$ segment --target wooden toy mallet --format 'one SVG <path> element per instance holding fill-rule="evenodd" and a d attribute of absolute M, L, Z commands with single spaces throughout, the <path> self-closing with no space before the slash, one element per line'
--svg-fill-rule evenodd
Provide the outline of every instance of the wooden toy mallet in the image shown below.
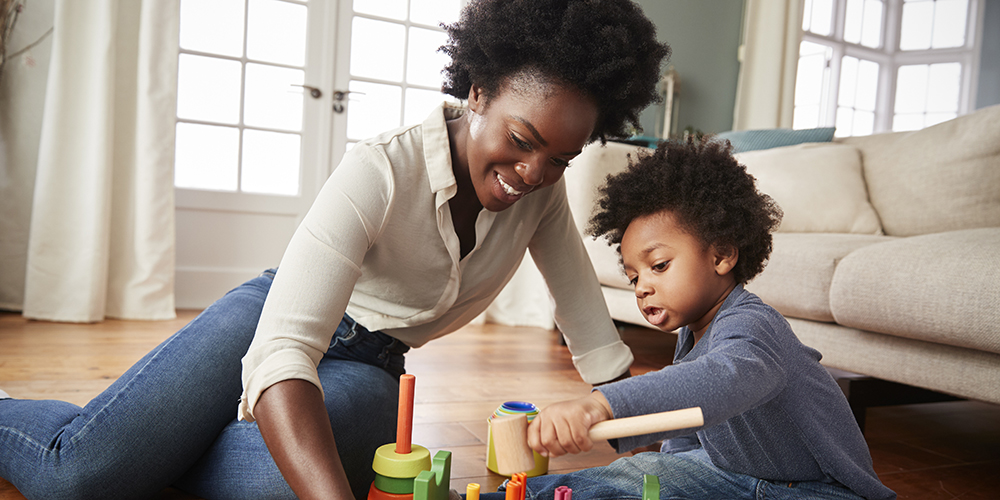
<path fill-rule="evenodd" d="M 698 427 L 704 424 L 702 411 L 700 407 L 684 409 L 604 421 L 593 425 L 589 431 L 589 438 L 594 441 L 620 438 L 667 431 Z M 535 466 L 532 450 L 527 444 L 527 419 L 526 414 L 492 419 L 491 426 L 498 472 L 507 475 L 529 470 Z"/>

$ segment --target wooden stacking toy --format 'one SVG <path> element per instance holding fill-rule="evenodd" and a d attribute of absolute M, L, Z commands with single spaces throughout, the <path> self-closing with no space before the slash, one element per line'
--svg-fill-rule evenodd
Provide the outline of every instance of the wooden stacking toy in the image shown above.
<path fill-rule="evenodd" d="M 537 407 L 530 402 L 516 401 L 509 401 L 502 404 L 488 419 L 487 469 L 499 474 L 509 476 L 517 472 L 525 472 L 529 478 L 548 473 L 548 458 L 532 452 L 526 459 L 524 455 L 497 454 L 496 449 L 508 449 L 512 446 L 518 447 L 522 446 L 526 447 L 526 433 L 527 425 L 538 413 Z M 497 434 L 506 442 L 497 443 Z M 501 427 L 498 433 L 494 431 L 494 427 Z M 511 439 L 516 441 L 512 444 L 505 441 Z M 509 417 L 519 417 L 512 420 Z"/>
<path fill-rule="evenodd" d="M 451 452 L 438 450 L 432 461 L 429 450 L 419 445 L 412 444 L 412 431 L 415 379 L 413 375 L 405 374 L 400 377 L 400 390 L 397 421 L 397 431 L 396 442 L 384 445 L 377 449 L 373 462 L 373 467 L 376 477 L 369 491 L 368 500 L 447 500 L 450 480 Z"/>
<path fill-rule="evenodd" d="M 593 425 L 589 431 L 589 436 L 592 441 L 612 439 L 697 427 L 704 425 L 702 410 L 698 407 L 604 421 Z M 535 465 L 537 454 L 527 445 L 526 432 L 528 420 L 525 414 L 491 419 L 490 431 L 491 443 L 490 454 L 495 457 L 498 474 L 507 475 L 531 469 Z"/>

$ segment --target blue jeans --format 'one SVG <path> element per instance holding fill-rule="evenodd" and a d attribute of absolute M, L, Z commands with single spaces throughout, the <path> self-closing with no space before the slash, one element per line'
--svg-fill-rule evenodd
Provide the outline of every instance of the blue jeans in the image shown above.
<path fill-rule="evenodd" d="M 241 389 L 241 359 L 251 342 L 274 272 L 270 270 L 229 292 L 170 338 L 151 351 L 105 391 L 82 408 L 62 401 L 0 400 L 0 474 L 29 499 L 92 498 L 108 499 L 152 497 L 169 485 L 208 499 L 294 498 L 264 444 L 256 424 L 234 420 Z M 378 446 L 394 441 L 399 376 L 404 372 L 404 355 L 409 347 L 380 332 L 369 332 L 345 315 L 318 369 L 337 446 L 356 497 L 364 499 L 373 480 L 372 459 Z"/>
<path fill-rule="evenodd" d="M 657 475 L 660 485 L 660 499 L 739 500 L 778 500 L 811 499 L 864 500 L 842 485 L 817 482 L 777 483 L 719 469 L 711 461 L 703 448 L 688 451 L 674 454 L 649 452 L 619 459 L 607 466 L 588 469 L 566 474 L 538 476 L 527 480 L 526 500 L 553 499 L 555 488 L 565 485 L 572 489 L 573 500 L 641 500 L 644 474 Z M 504 493 L 481 494 L 481 500 L 501 500 L 506 497 Z"/>

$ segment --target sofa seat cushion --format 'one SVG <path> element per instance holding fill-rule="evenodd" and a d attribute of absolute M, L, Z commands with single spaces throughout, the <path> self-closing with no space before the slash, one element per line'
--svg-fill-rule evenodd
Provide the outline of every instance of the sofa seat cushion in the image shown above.
<path fill-rule="evenodd" d="M 965 229 L 1000 226 L 1000 105 L 995 105 L 922 130 L 846 138 L 841 142 L 855 146 L 861 151 L 870 201 L 877 211 L 886 235 L 910 236 Z"/>
<path fill-rule="evenodd" d="M 756 294 L 765 302 L 786 316 L 829 322 L 834 321 L 829 299 L 831 282 L 838 263 L 846 256 L 857 249 L 891 240 L 891 237 L 872 235 L 821 233 L 775 233 L 773 237 L 773 249 L 768 263 L 763 272 L 747 285 L 746 289 Z"/>
<path fill-rule="evenodd" d="M 1000 247 L 1000 228 L 982 228 L 955 231 L 903 238 L 860 248 L 846 256 L 837 267 L 831 284 L 830 303 L 833 316 L 840 325 L 896 336 L 1000 353 Z"/>

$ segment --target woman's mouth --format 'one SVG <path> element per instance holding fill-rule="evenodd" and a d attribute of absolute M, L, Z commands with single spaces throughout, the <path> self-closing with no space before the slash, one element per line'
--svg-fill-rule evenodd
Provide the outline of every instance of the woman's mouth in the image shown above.
<path fill-rule="evenodd" d="M 526 194 L 531 191 L 530 187 L 526 189 L 517 189 L 509 182 L 504 180 L 504 178 L 498 173 L 496 173 L 497 185 L 499 187 L 498 192 L 498 198 L 508 203 L 512 203 L 518 200 Z"/>

